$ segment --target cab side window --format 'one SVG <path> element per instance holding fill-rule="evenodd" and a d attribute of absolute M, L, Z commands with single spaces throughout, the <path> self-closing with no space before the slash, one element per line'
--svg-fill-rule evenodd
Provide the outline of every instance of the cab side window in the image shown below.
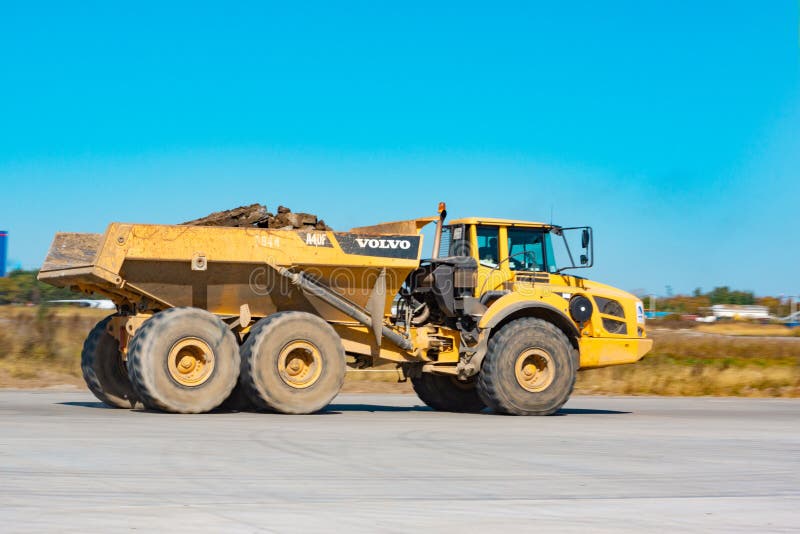
<path fill-rule="evenodd" d="M 544 244 L 546 235 L 543 231 L 535 229 L 515 228 L 508 228 L 509 267 L 511 270 L 524 271 L 541 271 L 545 270 L 545 259 Z"/>
<path fill-rule="evenodd" d="M 478 225 L 476 229 L 477 236 L 478 256 L 479 263 L 488 267 L 497 267 L 499 260 L 498 237 L 499 231 L 499 227 L 485 226 Z"/>
<path fill-rule="evenodd" d="M 467 229 L 464 225 L 456 225 L 443 228 L 448 232 L 443 232 L 441 244 L 440 257 L 449 256 L 471 256 L 470 250 L 469 237 Z"/>

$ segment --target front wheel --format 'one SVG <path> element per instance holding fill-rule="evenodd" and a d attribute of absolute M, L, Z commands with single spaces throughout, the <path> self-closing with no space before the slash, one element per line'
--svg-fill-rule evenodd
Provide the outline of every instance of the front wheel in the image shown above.
<path fill-rule="evenodd" d="M 496 412 L 517 415 L 549 415 L 555 413 L 568 399 L 573 389 L 577 370 L 572 346 L 564 333 L 552 323 L 537 318 L 521 318 L 508 323 L 490 339 L 488 348 L 477 383 L 478 392 L 487 405 Z"/>

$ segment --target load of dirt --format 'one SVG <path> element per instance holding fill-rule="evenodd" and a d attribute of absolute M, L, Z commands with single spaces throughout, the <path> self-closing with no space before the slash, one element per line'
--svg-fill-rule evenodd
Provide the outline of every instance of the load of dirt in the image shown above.
<path fill-rule="evenodd" d="M 285 206 L 279 206 L 276 214 L 270 213 L 265 205 L 259 204 L 253 204 L 248 206 L 243 206 L 228 210 L 213 213 L 204 217 L 182 223 L 184 225 L 203 226 L 248 227 L 278 229 L 323 230 L 331 230 L 324 221 L 313 214 L 303 213 L 295 213 Z"/>

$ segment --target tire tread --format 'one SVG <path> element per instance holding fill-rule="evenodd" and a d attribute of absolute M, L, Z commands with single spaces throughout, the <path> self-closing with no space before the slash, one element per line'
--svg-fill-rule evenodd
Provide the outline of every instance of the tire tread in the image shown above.
<path fill-rule="evenodd" d="M 552 323 L 538 318 L 527 317 L 514 320 L 506 325 L 490 339 L 486 356 L 483 362 L 477 385 L 480 396 L 489 407 L 498 413 L 526 415 L 550 415 L 558 411 L 568 400 L 574 388 L 577 368 L 575 362 L 574 350 L 565 333 Z M 511 341 L 524 332 L 528 333 L 531 330 L 538 330 L 540 335 L 556 338 L 568 349 L 568 361 L 570 365 L 570 378 L 565 392 L 562 392 L 562 398 L 556 406 L 538 410 L 521 410 L 512 405 L 504 391 L 506 384 L 502 384 L 498 371 L 498 366 L 503 364 L 501 354 L 504 349 Z"/>
<path fill-rule="evenodd" d="M 263 397 L 254 378 L 260 345 L 271 331 L 276 331 L 283 328 L 282 324 L 296 320 L 300 318 L 316 323 L 322 330 L 326 331 L 338 340 L 342 361 L 344 363 L 344 353 L 339 336 L 330 324 L 317 316 L 306 312 L 294 311 L 285 311 L 276 313 L 261 319 L 252 327 L 246 340 L 241 347 L 241 358 L 240 383 L 248 399 L 259 411 L 276 412 L 290 414 L 305 414 L 310 412 L 302 409 L 296 409 L 285 404 L 278 405 L 272 404 Z M 337 392 L 341 390 L 344 380 L 345 373 L 342 372 L 341 377 L 334 386 Z"/>
<path fill-rule="evenodd" d="M 429 373 L 424 373 L 420 376 L 411 378 L 413 388 L 418 397 L 428 406 L 438 411 L 461 413 L 476 413 L 481 411 L 487 406 L 479 396 L 474 386 L 472 390 L 462 390 L 450 382 L 451 377 Z"/>
<path fill-rule="evenodd" d="M 216 317 L 208 311 L 191 307 L 172 307 L 155 314 L 142 324 L 132 339 L 129 345 L 127 366 L 130 380 L 137 395 L 147 409 L 169 412 L 178 412 L 166 401 L 159 397 L 155 385 L 150 383 L 148 375 L 143 368 L 145 364 L 144 357 L 140 352 L 150 337 L 156 335 L 161 326 L 172 319 L 173 315 L 185 313 L 189 310 L 203 312 Z M 179 410 L 183 413 L 197 413 L 209 411 L 217 406 L 207 409 L 193 409 Z M 220 401 L 219 405 L 229 396 L 230 392 Z M 233 344 L 238 348 L 234 338 Z M 231 389 L 236 384 L 235 380 Z M 229 332 L 230 336 L 234 335 Z"/>
<path fill-rule="evenodd" d="M 121 392 L 121 396 L 117 395 L 112 395 L 107 391 L 109 384 L 103 383 L 112 378 L 99 376 L 95 365 L 98 357 L 103 358 L 122 357 L 118 354 L 98 354 L 99 346 L 104 336 L 110 336 L 107 331 L 108 324 L 115 315 L 110 315 L 96 324 L 87 336 L 82 349 L 81 358 L 81 367 L 82 375 L 87 386 L 95 397 L 108 406 L 116 408 L 133 408 L 138 400 L 134 389 L 125 376 L 116 378 L 128 381 L 123 386 L 127 386 L 128 391 Z"/>

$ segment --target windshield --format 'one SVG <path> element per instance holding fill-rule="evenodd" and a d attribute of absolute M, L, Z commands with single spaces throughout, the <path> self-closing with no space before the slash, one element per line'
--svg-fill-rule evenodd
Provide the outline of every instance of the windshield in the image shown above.
<path fill-rule="evenodd" d="M 508 228 L 509 269 L 517 271 L 539 271 L 556 272 L 557 269 L 553 252 L 550 233 L 542 229 L 520 228 Z"/>
<path fill-rule="evenodd" d="M 501 257 L 501 235 L 499 226 L 485 225 L 474 226 L 476 251 L 470 245 L 470 227 L 465 224 L 443 226 L 439 250 L 439 257 L 455 256 L 474 256 L 482 266 L 492 268 L 499 267 L 504 268 L 508 263 L 508 269 L 514 271 L 545 272 L 554 273 L 573 268 L 589 267 L 593 265 L 593 253 L 591 227 L 576 227 L 570 228 L 550 227 L 542 228 L 506 227 L 507 243 L 507 256 Z"/>

